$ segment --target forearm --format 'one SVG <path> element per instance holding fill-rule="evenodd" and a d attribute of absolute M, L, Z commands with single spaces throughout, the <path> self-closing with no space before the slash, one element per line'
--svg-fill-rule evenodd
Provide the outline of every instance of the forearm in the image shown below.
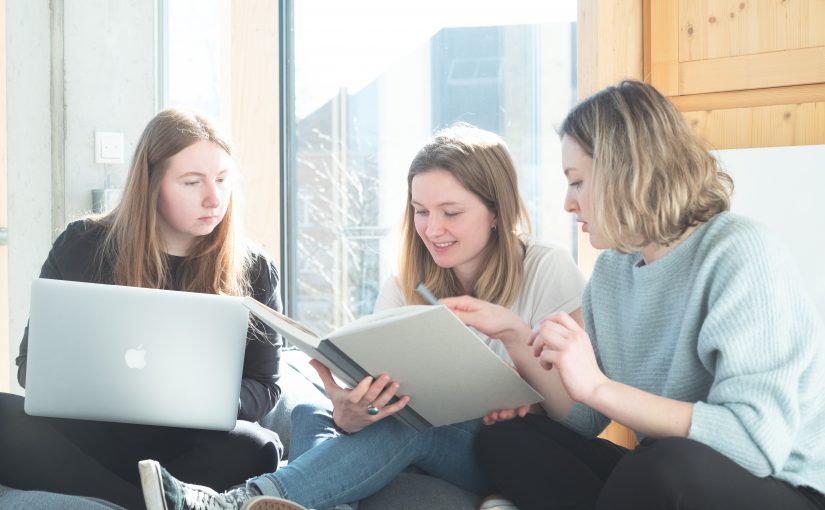
<path fill-rule="evenodd" d="M 691 424 L 693 409 L 693 404 L 663 397 L 605 378 L 605 381 L 597 386 L 589 397 L 583 403 L 610 418 L 648 437 L 687 437 Z"/>
<path fill-rule="evenodd" d="M 563 386 L 556 370 L 547 370 L 542 367 L 537 359 L 533 354 L 533 349 L 527 344 L 532 330 L 523 323 L 508 336 L 505 346 L 520 376 L 542 395 L 545 400 L 539 404 L 551 418 L 558 419 L 566 415 L 572 406 L 572 401 Z"/>

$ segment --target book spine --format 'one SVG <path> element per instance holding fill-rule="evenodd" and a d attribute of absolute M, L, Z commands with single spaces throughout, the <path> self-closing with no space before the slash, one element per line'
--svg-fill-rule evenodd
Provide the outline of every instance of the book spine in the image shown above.
<path fill-rule="evenodd" d="M 317 350 L 323 355 L 355 384 L 356 384 L 364 378 L 371 375 L 357 363 L 329 340 L 328 339 L 320 342 Z M 392 415 L 417 431 L 422 432 L 434 426 L 418 413 L 409 405 Z M 396 402 L 398 398 L 394 396 L 390 403 Z"/>

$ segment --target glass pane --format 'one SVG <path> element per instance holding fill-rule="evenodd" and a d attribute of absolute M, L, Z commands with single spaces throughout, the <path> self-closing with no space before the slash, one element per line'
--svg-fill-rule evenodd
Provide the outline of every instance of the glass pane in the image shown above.
<path fill-rule="evenodd" d="M 321 0 L 293 3 L 293 71 L 291 75 L 295 118 L 289 120 L 294 131 L 289 167 L 296 197 L 286 215 L 289 222 L 285 243 L 292 251 L 294 270 L 287 275 L 292 289 L 288 298 L 291 315 L 323 332 L 371 312 L 382 283 L 395 271 L 401 219 L 405 208 L 407 167 L 415 154 L 436 130 L 461 120 L 501 134 L 509 145 L 519 172 L 521 191 L 530 212 L 535 237 L 561 244 L 573 252 L 575 245 L 575 224 L 561 208 L 566 185 L 560 167 L 560 151 L 556 128 L 575 100 L 575 1 L 554 2 L 512 1 L 507 4 L 461 1 L 441 2 L 421 1 L 405 6 L 379 1 L 345 2 Z"/>
<path fill-rule="evenodd" d="M 166 41 L 164 59 L 163 107 L 183 107 L 192 108 L 207 114 L 216 119 L 220 118 L 220 54 L 219 47 L 222 29 L 220 0 L 166 0 L 163 5 L 165 22 L 165 35 L 162 39 Z"/>

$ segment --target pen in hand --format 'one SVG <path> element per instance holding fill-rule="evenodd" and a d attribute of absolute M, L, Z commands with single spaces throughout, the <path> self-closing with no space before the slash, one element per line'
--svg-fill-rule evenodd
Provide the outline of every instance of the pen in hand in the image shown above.
<path fill-rule="evenodd" d="M 431 305 L 439 305 L 438 301 L 434 295 L 431 292 L 423 283 L 419 283 L 416 287 L 416 291 Z"/>

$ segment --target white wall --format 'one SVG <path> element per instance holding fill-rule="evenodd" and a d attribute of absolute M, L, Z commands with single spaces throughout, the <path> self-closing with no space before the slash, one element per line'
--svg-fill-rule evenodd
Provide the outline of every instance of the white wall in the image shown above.
<path fill-rule="evenodd" d="M 7 75 L 8 189 L 10 338 L 12 389 L 19 392 L 13 362 L 28 314 L 30 282 L 37 275 L 52 241 L 68 221 L 91 209 L 91 189 L 104 186 L 104 167 L 94 162 L 94 131 L 123 131 L 125 139 L 124 164 L 110 166 L 111 182 L 116 185 L 122 182 L 137 139 L 143 127 L 156 111 L 156 68 L 155 23 L 157 2 L 149 0 L 17 0 L 7 2 Z"/>
<path fill-rule="evenodd" d="M 825 145 L 727 150 L 715 152 L 724 167 L 734 179 L 734 192 L 731 211 L 754 218 L 765 225 L 786 243 L 803 277 L 805 289 L 814 299 L 821 314 L 825 318 L 825 263 L 825 202 L 821 194 L 825 187 Z"/>
<path fill-rule="evenodd" d="M 18 352 L 18 342 L 26 320 L 31 275 L 38 272 L 42 256 L 51 244 L 51 156 L 51 45 L 49 0 L 6 2 L 7 14 L 7 159 L 9 251 L 9 290 L 11 389 L 17 388 L 14 360 Z"/>
<path fill-rule="evenodd" d="M 91 189 L 104 187 L 104 175 L 108 172 L 112 186 L 119 187 L 124 183 L 131 157 L 143 128 L 155 113 L 155 1 L 139 0 L 70 0 L 65 2 L 64 17 L 65 181 L 66 222 L 91 210 Z M 111 131 L 124 133 L 124 163 L 113 165 L 97 164 L 94 159 L 94 131 Z"/>

